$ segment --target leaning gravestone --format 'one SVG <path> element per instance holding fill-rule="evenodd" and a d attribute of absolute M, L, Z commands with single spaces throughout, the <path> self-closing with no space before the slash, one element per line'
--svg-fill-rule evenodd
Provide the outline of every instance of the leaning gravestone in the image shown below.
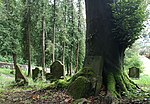
<path fill-rule="evenodd" d="M 17 65 L 16 64 L 15 75 L 15 80 L 17 84 L 17 85 L 21 86 L 28 85 L 28 80 L 27 79 L 23 74 L 19 66 Z"/>
<path fill-rule="evenodd" d="M 58 79 L 62 77 L 63 75 L 64 77 L 64 65 L 59 61 L 55 61 L 55 63 L 54 61 L 50 67 L 50 70 L 54 78 Z"/>
<path fill-rule="evenodd" d="M 42 69 L 38 67 L 36 67 L 36 68 L 32 70 L 32 77 L 33 81 L 41 80 L 42 78 Z"/>
<path fill-rule="evenodd" d="M 129 68 L 129 77 L 134 78 L 139 78 L 140 74 L 140 72 L 139 68 L 134 67 L 130 67 L 132 68 Z"/>

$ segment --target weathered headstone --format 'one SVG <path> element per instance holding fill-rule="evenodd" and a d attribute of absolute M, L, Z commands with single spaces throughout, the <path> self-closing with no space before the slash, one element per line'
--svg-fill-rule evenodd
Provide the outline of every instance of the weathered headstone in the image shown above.
<path fill-rule="evenodd" d="M 41 80 L 42 78 L 42 69 L 38 67 L 36 67 L 36 68 L 32 70 L 32 77 L 33 81 Z"/>
<path fill-rule="evenodd" d="M 134 78 L 139 78 L 140 74 L 140 69 L 135 67 L 131 67 L 130 69 L 129 67 L 129 77 Z"/>
<path fill-rule="evenodd" d="M 16 64 L 15 75 L 15 79 L 16 83 L 20 86 L 28 85 L 28 80 L 27 79 L 22 72 L 19 66 L 17 65 Z"/>
<path fill-rule="evenodd" d="M 86 62 L 85 60 L 84 67 L 89 67 L 93 69 L 95 71 L 96 75 L 96 79 L 95 86 L 96 84 L 95 89 L 95 95 L 98 95 L 100 91 L 102 83 L 102 77 L 103 63 L 103 58 L 100 56 L 89 56 L 85 58 Z"/>
<path fill-rule="evenodd" d="M 64 77 L 64 65 L 59 61 L 55 61 L 55 63 L 54 61 L 50 67 L 51 72 L 54 78 L 58 79 L 62 77 L 63 75 Z"/>

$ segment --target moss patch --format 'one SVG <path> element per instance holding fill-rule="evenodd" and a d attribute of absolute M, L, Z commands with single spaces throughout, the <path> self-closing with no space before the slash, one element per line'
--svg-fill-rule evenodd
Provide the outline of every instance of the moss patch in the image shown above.
<path fill-rule="evenodd" d="M 89 96 L 92 95 L 96 94 L 95 93 L 96 86 L 97 84 L 96 75 L 93 69 L 89 67 L 86 67 L 82 69 L 69 80 L 67 81 L 69 81 L 69 85 L 68 90 L 69 94 L 75 98 L 76 99 Z"/>
<path fill-rule="evenodd" d="M 89 80 L 85 77 L 83 76 L 79 76 L 73 83 L 72 82 L 68 88 L 68 92 L 72 97 L 73 95 L 73 98 L 77 99 L 88 96 L 90 92 L 91 88 L 91 84 Z"/>
<path fill-rule="evenodd" d="M 86 67 L 80 70 L 73 76 L 68 80 L 71 82 L 72 82 L 78 78 L 79 76 L 83 76 L 89 79 L 90 80 L 92 80 L 95 76 L 96 78 L 96 75 L 93 69 L 89 67 Z"/>

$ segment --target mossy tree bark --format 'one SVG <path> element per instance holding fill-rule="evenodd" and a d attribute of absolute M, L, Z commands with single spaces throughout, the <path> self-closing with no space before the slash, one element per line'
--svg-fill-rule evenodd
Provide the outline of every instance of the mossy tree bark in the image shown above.
<path fill-rule="evenodd" d="M 92 56 L 93 57 L 99 56 L 103 59 L 102 70 L 102 74 L 100 75 L 102 78 L 102 85 L 100 84 L 101 86 L 105 86 L 106 94 L 109 95 L 117 97 L 121 97 L 125 91 L 126 92 L 133 91 L 133 89 L 137 89 L 137 86 L 133 83 L 132 82 L 124 72 L 123 68 L 123 64 L 124 54 L 125 48 L 119 44 L 118 41 L 115 40 L 113 35 L 112 32 L 113 25 L 111 8 L 109 4 L 112 3 L 113 3 L 114 0 L 85 0 L 86 8 L 86 21 L 87 25 L 86 40 L 86 50 L 85 63 L 87 63 L 87 61 L 89 61 L 87 57 Z M 94 69 L 96 73 L 99 69 Z M 84 65 L 86 68 L 86 64 Z"/>

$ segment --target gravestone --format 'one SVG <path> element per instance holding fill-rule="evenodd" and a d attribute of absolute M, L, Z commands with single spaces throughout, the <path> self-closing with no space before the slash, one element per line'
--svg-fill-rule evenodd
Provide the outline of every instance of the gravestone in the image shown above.
<path fill-rule="evenodd" d="M 102 83 L 102 77 L 103 63 L 103 58 L 100 56 L 88 56 L 84 59 L 86 60 L 84 64 L 84 67 L 89 67 L 93 69 L 95 71 L 96 75 L 96 81 L 95 82 L 93 81 L 95 84 L 95 95 L 98 95 L 100 91 Z"/>
<path fill-rule="evenodd" d="M 131 67 L 130 69 L 129 67 L 129 77 L 134 78 L 139 78 L 140 74 L 140 69 L 135 67 Z"/>
<path fill-rule="evenodd" d="M 28 81 L 26 77 L 25 77 L 20 68 L 17 64 L 16 66 L 15 73 L 15 80 L 17 84 L 17 85 L 21 86 L 28 85 Z"/>
<path fill-rule="evenodd" d="M 36 68 L 32 70 L 32 77 L 33 81 L 42 80 L 42 69 L 38 67 L 36 67 Z"/>
<path fill-rule="evenodd" d="M 55 61 L 55 63 L 54 61 L 50 67 L 50 70 L 54 78 L 59 79 L 63 76 L 64 76 L 64 65 L 59 61 Z"/>

